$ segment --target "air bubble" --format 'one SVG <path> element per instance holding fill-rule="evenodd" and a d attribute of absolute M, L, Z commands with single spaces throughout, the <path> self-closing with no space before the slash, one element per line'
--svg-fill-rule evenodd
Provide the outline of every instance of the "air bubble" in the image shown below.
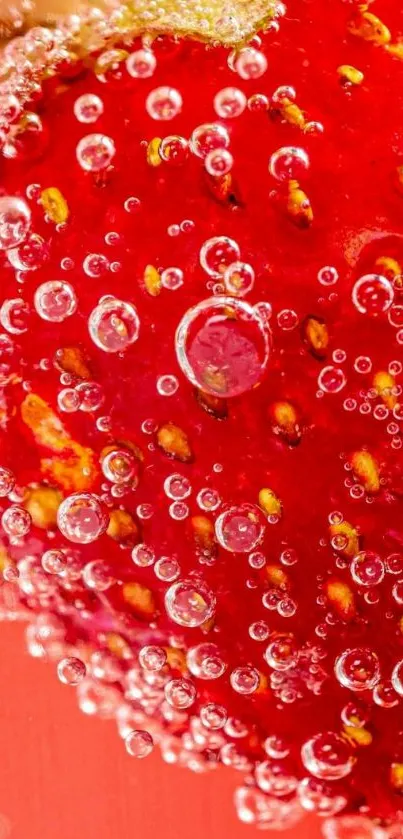
<path fill-rule="evenodd" d="M 357 310 L 361 313 L 376 316 L 388 310 L 392 304 L 394 296 L 393 286 L 388 279 L 381 275 L 375 274 L 368 274 L 361 277 L 355 284 L 352 291 L 352 301 Z"/>
<path fill-rule="evenodd" d="M 375 652 L 367 648 L 351 648 L 344 651 L 335 661 L 335 675 L 341 685 L 354 691 L 372 690 L 380 679 L 380 667 L 378 657 Z"/>
<path fill-rule="evenodd" d="M 170 121 L 182 111 L 182 97 L 178 90 L 172 87 L 166 86 L 162 86 L 151 91 L 148 95 L 146 101 L 146 108 L 147 112 L 152 119 L 159 121 Z"/>
<path fill-rule="evenodd" d="M 59 662 L 57 666 L 57 674 L 59 679 L 63 684 L 71 686 L 76 686 L 85 678 L 86 672 L 86 667 L 83 661 L 75 657 L 66 657 Z"/>
<path fill-rule="evenodd" d="M 20 198 L 13 196 L 2 196 L 0 199 L 0 250 L 8 250 L 16 247 L 24 241 L 28 233 L 31 221 L 31 213 L 28 206 L 25 201 Z"/>
<path fill-rule="evenodd" d="M 337 780 L 347 776 L 352 771 L 355 761 L 347 743 L 342 737 L 335 733 L 331 732 L 325 732 L 316 735 L 305 743 L 301 750 L 301 755 L 302 761 L 305 767 L 311 774 L 317 778 L 325 780 Z"/>
<path fill-rule="evenodd" d="M 233 87 L 228 87 L 220 90 L 215 96 L 213 101 L 214 109 L 217 114 L 220 118 L 234 118 L 240 116 L 246 108 L 247 100 L 245 94 L 237 88 Z"/>
<path fill-rule="evenodd" d="M 238 506 L 233 506 L 220 514 L 215 523 L 215 530 L 217 539 L 219 543 L 225 550 L 237 553 L 246 553 L 252 550 L 260 544 L 263 539 L 265 531 L 265 526 L 263 517 L 258 507 L 254 505 L 246 503 Z"/>
<path fill-rule="evenodd" d="M 269 165 L 270 174 L 277 180 L 282 182 L 294 179 L 299 180 L 309 167 L 310 164 L 308 155 L 304 149 L 297 147 L 282 147 L 273 153 L 270 158 Z"/>
<path fill-rule="evenodd" d="M 76 153 L 77 159 L 79 164 L 84 171 L 93 172 L 98 172 L 108 167 L 114 158 L 116 150 L 113 140 L 108 136 L 101 134 L 90 134 L 82 138 L 77 144 Z"/>
<path fill-rule="evenodd" d="M 102 100 L 96 94 L 83 94 L 75 100 L 73 108 L 75 117 L 79 122 L 87 124 L 96 122 L 97 119 L 102 115 L 104 108 Z"/>
<path fill-rule="evenodd" d="M 153 738 L 149 732 L 142 730 L 132 730 L 125 738 L 125 747 L 128 754 L 133 757 L 140 759 L 142 759 L 150 755 L 153 749 Z"/>
<path fill-rule="evenodd" d="M 34 297 L 34 306 L 39 316 L 44 320 L 56 323 L 61 323 L 67 318 L 73 315 L 76 311 L 78 303 L 74 288 L 68 283 L 61 281 L 54 280 L 43 283 L 36 289 Z"/>
<path fill-rule="evenodd" d="M 203 583 L 190 580 L 185 580 L 173 584 L 166 593 L 165 598 L 165 605 L 168 616 L 176 623 L 185 627 L 195 627 L 200 626 L 208 620 L 214 615 L 216 603 L 214 593 Z"/>
<path fill-rule="evenodd" d="M 112 353 L 123 352 L 138 339 L 140 328 L 140 321 L 135 306 L 131 303 L 108 297 L 102 300 L 90 314 L 88 325 L 90 335 L 95 344 L 103 351 Z"/>
<path fill-rule="evenodd" d="M 97 496 L 87 493 L 74 493 L 66 498 L 60 505 L 57 512 L 57 518 L 58 526 L 62 534 L 70 541 L 81 544 L 86 544 L 94 541 L 103 533 L 107 526 L 107 517 Z"/>

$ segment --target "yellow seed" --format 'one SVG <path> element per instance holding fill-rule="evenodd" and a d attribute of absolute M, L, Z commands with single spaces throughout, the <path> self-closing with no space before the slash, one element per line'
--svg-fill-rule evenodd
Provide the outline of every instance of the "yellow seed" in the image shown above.
<path fill-rule="evenodd" d="M 351 726 L 344 726 L 343 728 L 345 737 L 351 744 L 360 747 L 365 747 L 371 745 L 373 739 L 372 735 L 369 731 L 364 728 L 357 727 Z"/>
<path fill-rule="evenodd" d="M 198 403 L 207 413 L 219 420 L 227 418 L 228 414 L 228 405 L 225 399 L 196 388 L 195 391 L 195 396 Z"/>
<path fill-rule="evenodd" d="M 367 11 L 362 11 L 350 19 L 348 26 L 348 31 L 352 34 L 366 41 L 371 42 L 379 46 L 384 46 L 390 42 L 391 38 L 391 34 L 389 30 L 376 15 Z"/>
<path fill-rule="evenodd" d="M 348 83 L 355 86 L 362 84 L 364 78 L 364 74 L 358 69 L 351 65 L 341 65 L 336 69 L 342 83 Z"/>
<path fill-rule="evenodd" d="M 158 167 L 162 162 L 159 152 L 162 140 L 158 137 L 154 137 L 148 144 L 147 149 L 147 162 L 150 166 L 154 167 Z"/>
<path fill-rule="evenodd" d="M 269 408 L 269 415 L 271 420 L 274 433 L 284 438 L 289 445 L 296 445 L 300 441 L 302 434 L 296 410 L 294 406 L 289 402 L 285 401 L 279 401 L 272 404 Z"/>
<path fill-rule="evenodd" d="M 375 268 L 377 273 L 381 274 L 390 280 L 393 280 L 396 276 L 400 276 L 402 273 L 402 269 L 398 261 L 391 257 L 383 256 L 378 258 L 375 262 Z"/>
<path fill-rule="evenodd" d="M 67 492 L 80 491 L 88 491 L 93 488 L 99 474 L 99 470 L 95 458 L 94 452 L 89 447 L 84 447 L 72 440 L 68 440 L 68 450 L 62 453 L 60 457 L 43 458 L 40 463 L 41 471 L 44 477 L 51 482 L 59 486 Z"/>
<path fill-rule="evenodd" d="M 156 603 L 152 591 L 145 586 L 137 582 L 126 582 L 122 588 L 122 595 L 124 600 L 135 613 L 139 617 L 149 618 L 156 614 Z"/>
<path fill-rule="evenodd" d="M 282 505 L 280 500 L 273 490 L 268 488 L 264 488 L 259 491 L 258 500 L 259 505 L 264 512 L 268 515 L 274 515 L 280 518 L 282 514 Z"/>
<path fill-rule="evenodd" d="M 129 645 L 126 641 L 120 634 L 113 632 L 108 632 L 105 636 L 106 645 L 111 653 L 121 659 L 128 659 L 133 657 L 132 651 Z"/>
<path fill-rule="evenodd" d="M 117 509 L 111 511 L 107 531 L 107 535 L 116 541 L 123 543 L 137 544 L 140 539 L 140 529 L 138 524 L 130 513 L 124 510 Z"/>
<path fill-rule="evenodd" d="M 403 60 L 403 42 L 396 42 L 398 43 L 391 44 L 389 43 L 385 45 L 385 49 L 389 54 L 398 59 Z"/>
<path fill-rule="evenodd" d="M 40 201 L 48 217 L 56 224 L 64 223 L 69 218 L 69 208 L 66 200 L 59 189 L 56 187 L 49 187 L 41 192 Z"/>
<path fill-rule="evenodd" d="M 309 350 L 316 358 L 321 359 L 325 358 L 329 342 L 329 335 L 326 323 L 322 318 L 312 315 L 308 315 L 304 320 L 301 327 L 302 335 L 303 339 L 307 345 Z"/>
<path fill-rule="evenodd" d="M 59 490 L 51 487 L 44 486 L 28 487 L 24 501 L 24 505 L 31 517 L 33 523 L 37 528 L 46 529 L 55 527 L 57 522 L 57 511 L 62 500 L 62 495 Z"/>
<path fill-rule="evenodd" d="M 373 385 L 378 394 L 389 409 L 393 409 L 397 403 L 397 397 L 392 392 L 395 385 L 395 379 L 391 374 L 386 371 L 378 371 L 373 378 Z"/>
<path fill-rule="evenodd" d="M 293 222 L 299 226 L 304 227 L 310 226 L 314 218 L 312 208 L 308 197 L 305 192 L 301 189 L 297 181 L 291 180 L 288 185 L 287 212 Z"/>
<path fill-rule="evenodd" d="M 288 575 L 284 569 L 279 565 L 268 565 L 265 570 L 269 583 L 274 586 L 284 589 L 288 589 L 290 584 Z"/>
<path fill-rule="evenodd" d="M 359 552 L 359 538 L 356 530 L 349 522 L 344 521 L 337 524 L 331 525 L 329 529 L 331 538 L 334 539 L 340 537 L 340 546 L 334 549 L 348 557 L 353 557 Z"/>
<path fill-rule="evenodd" d="M 329 602 L 335 611 L 343 620 L 348 621 L 352 619 L 356 612 L 354 593 L 347 583 L 341 580 L 333 578 L 324 585 Z"/>
<path fill-rule="evenodd" d="M 60 349 L 56 352 L 55 361 L 58 368 L 65 372 L 72 374 L 78 378 L 85 379 L 91 378 L 91 372 L 86 362 L 84 353 L 79 347 L 66 347 Z"/>
<path fill-rule="evenodd" d="M 290 124 L 294 125 L 302 129 L 305 125 L 306 121 L 304 115 L 302 111 L 296 103 L 286 98 L 282 100 L 280 109 L 282 117 Z"/>
<path fill-rule="evenodd" d="M 362 484 L 367 492 L 374 493 L 379 492 L 380 484 L 379 467 L 373 455 L 364 450 L 354 452 L 351 458 L 351 464 L 355 474 Z"/>
<path fill-rule="evenodd" d="M 144 284 L 147 291 L 151 296 L 155 297 L 159 295 L 161 291 L 161 277 L 159 273 L 156 268 L 152 265 L 147 265 L 144 271 L 143 280 L 144 278 Z"/>
<path fill-rule="evenodd" d="M 195 541 L 198 547 L 204 550 L 212 551 L 210 550 L 215 547 L 215 535 L 214 526 L 210 519 L 209 520 L 206 516 L 199 515 L 191 517 L 191 525 Z"/>
<path fill-rule="evenodd" d="M 187 436 L 181 428 L 173 423 L 169 422 L 159 427 L 157 434 L 157 442 L 160 448 L 169 456 L 182 462 L 190 462 L 193 458 L 193 453 Z"/>
<path fill-rule="evenodd" d="M 164 647 L 167 658 L 167 663 L 169 667 L 173 670 L 177 670 L 184 674 L 187 669 L 187 664 L 186 657 L 185 653 L 181 650 L 177 648 L 171 647 Z"/>
<path fill-rule="evenodd" d="M 400 792 L 403 791 L 403 763 L 396 763 L 391 763 L 390 772 L 390 780 L 391 784 L 394 788 Z"/>

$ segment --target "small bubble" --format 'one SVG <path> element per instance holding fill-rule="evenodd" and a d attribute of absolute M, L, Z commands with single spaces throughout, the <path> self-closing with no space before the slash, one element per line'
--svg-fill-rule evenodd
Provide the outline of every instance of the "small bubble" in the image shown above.
<path fill-rule="evenodd" d="M 176 500 L 181 500 L 188 497 L 192 493 L 192 488 L 189 480 L 185 477 L 177 473 L 175 473 L 167 477 L 164 482 L 164 493 L 170 498 Z"/>
<path fill-rule="evenodd" d="M 216 703 L 211 702 L 200 707 L 200 720 L 205 727 L 213 731 L 221 729 L 225 725 L 227 718 L 227 711 L 223 706 Z"/>
<path fill-rule="evenodd" d="M 24 241 L 28 233 L 31 221 L 31 213 L 28 206 L 24 200 L 20 198 L 12 196 L 2 196 L 0 199 L 0 250 L 8 250 L 16 247 Z"/>
<path fill-rule="evenodd" d="M 310 164 L 308 155 L 304 149 L 297 147 L 282 147 L 273 153 L 270 158 L 269 165 L 270 174 L 278 181 L 287 181 L 293 179 L 299 180 L 308 168 Z"/>
<path fill-rule="evenodd" d="M 297 605 L 293 599 L 286 597 L 279 602 L 277 606 L 277 611 L 280 616 L 286 618 L 292 617 L 296 613 L 297 609 Z"/>
<path fill-rule="evenodd" d="M 82 544 L 86 544 L 95 540 L 103 533 L 107 526 L 107 517 L 97 496 L 87 493 L 74 493 L 66 498 L 60 505 L 57 512 L 57 518 L 58 526 L 62 534 L 70 541 Z"/>
<path fill-rule="evenodd" d="M 258 689 L 260 682 L 260 676 L 258 670 L 250 665 L 238 667 L 230 673 L 230 683 L 233 689 L 238 693 L 244 695 L 249 695 L 253 693 Z"/>
<path fill-rule="evenodd" d="M 140 321 L 136 309 L 132 303 L 119 300 L 113 297 L 109 297 L 100 301 L 90 314 L 88 325 L 90 335 L 95 344 L 103 351 L 112 353 L 123 352 L 138 339 L 140 328 Z"/>
<path fill-rule="evenodd" d="M 378 585 L 384 579 L 385 571 L 384 565 L 379 555 L 372 551 L 360 551 L 353 559 L 351 563 L 350 569 L 353 580 L 359 585 L 367 587 L 368 586 Z"/>
<path fill-rule="evenodd" d="M 171 679 L 165 686 L 164 691 L 167 702 L 173 707 L 179 710 L 187 709 L 193 704 L 196 698 L 196 688 L 190 680 L 182 678 L 180 679 Z"/>
<path fill-rule="evenodd" d="M 266 622 L 262 620 L 254 622 L 249 626 L 249 635 L 253 640 L 261 642 L 267 640 L 269 633 L 269 628 Z"/>
<path fill-rule="evenodd" d="M 166 651 L 161 647 L 150 645 L 148 645 L 141 648 L 139 652 L 139 662 L 141 667 L 147 671 L 154 672 L 161 670 L 165 666 L 167 659 Z"/>
<path fill-rule="evenodd" d="M 164 269 L 161 273 L 161 283 L 163 287 L 169 290 L 174 291 L 181 287 L 183 285 L 184 277 L 183 271 L 179 268 L 175 267 L 171 267 Z"/>
<path fill-rule="evenodd" d="M 368 274 L 361 277 L 355 284 L 352 291 L 352 301 L 357 310 L 361 313 L 376 316 L 388 310 L 392 304 L 394 296 L 393 287 L 389 280 L 381 275 L 375 274 Z"/>
<path fill-rule="evenodd" d="M 312 738 L 305 742 L 301 750 L 301 755 L 302 761 L 305 767 L 314 777 L 325 780 L 337 780 L 346 776 L 352 771 L 355 761 L 352 755 L 347 741 L 337 734 L 332 732 L 325 732 L 316 735 Z"/>
<path fill-rule="evenodd" d="M 372 367 L 372 361 L 369 357 L 365 356 L 359 356 L 355 359 L 354 366 L 355 369 L 358 373 L 365 374 L 371 371 Z"/>
<path fill-rule="evenodd" d="M 144 79 L 149 78 L 153 75 L 157 65 L 156 57 L 150 49 L 139 49 L 130 54 L 126 60 L 126 67 L 130 77 Z"/>
<path fill-rule="evenodd" d="M 47 550 L 42 556 L 41 560 L 41 564 L 44 571 L 49 574 L 59 574 L 65 569 L 66 565 L 66 556 L 63 551 L 59 550 Z"/>
<path fill-rule="evenodd" d="M 82 123 L 93 123 L 102 115 L 104 108 L 102 100 L 96 94 L 83 94 L 75 100 L 73 108 L 77 120 Z"/>
<path fill-rule="evenodd" d="M 13 474 L 10 470 L 5 467 L 0 467 L 0 497 L 5 497 L 11 493 L 15 485 L 15 478 Z"/>
<path fill-rule="evenodd" d="M 58 393 L 57 400 L 59 410 L 68 413 L 72 413 L 78 410 L 80 403 L 80 399 L 78 394 L 75 389 L 71 388 L 64 388 Z"/>
<path fill-rule="evenodd" d="M 102 458 L 101 465 L 103 474 L 111 483 L 122 484 L 137 482 L 139 467 L 138 459 L 128 449 L 112 449 Z"/>
<path fill-rule="evenodd" d="M 287 548 L 281 552 L 280 557 L 280 561 L 283 565 L 290 566 L 295 565 L 298 561 L 298 554 L 294 548 Z"/>
<path fill-rule="evenodd" d="M 34 297 L 34 306 L 39 316 L 44 320 L 56 323 L 60 323 L 75 313 L 77 308 L 78 302 L 74 289 L 69 283 L 54 280 L 46 282 L 42 284 L 36 289 Z"/>
<path fill-rule="evenodd" d="M 206 155 L 204 164 L 207 172 L 210 176 L 219 178 L 229 173 L 233 166 L 234 160 L 232 155 L 226 148 L 219 148 L 211 151 Z"/>
<path fill-rule="evenodd" d="M 155 564 L 154 571 L 157 578 L 163 582 L 173 582 L 179 577 L 181 569 L 176 558 L 167 556 L 162 556 Z"/>
<path fill-rule="evenodd" d="M 212 150 L 229 148 L 230 138 L 226 127 L 219 124 L 212 123 L 208 123 L 197 126 L 192 133 L 190 140 L 190 147 L 192 152 L 197 156 L 204 159 Z"/>
<path fill-rule="evenodd" d="M 277 315 L 277 323 L 280 329 L 284 331 L 289 331 L 294 329 L 298 325 L 299 319 L 297 314 L 294 310 L 288 309 L 282 309 Z"/>
<path fill-rule="evenodd" d="M 318 280 L 322 285 L 327 286 L 331 286 L 337 283 L 339 276 L 337 271 L 335 267 L 329 266 L 323 266 L 318 272 Z"/>
<path fill-rule="evenodd" d="M 237 51 L 233 63 L 233 68 L 242 79 L 247 80 L 252 80 L 257 79 L 264 75 L 267 69 L 267 61 L 266 57 L 263 53 L 252 47 L 247 46 Z"/>
<path fill-rule="evenodd" d="M 393 670 L 391 679 L 394 690 L 400 695 L 398 696 L 403 696 L 403 660 L 398 661 Z"/>
<path fill-rule="evenodd" d="M 179 501 L 175 501 L 170 505 L 169 509 L 169 513 L 172 518 L 177 521 L 181 521 L 188 517 L 189 513 L 189 509 L 188 505 L 183 502 Z"/>
<path fill-rule="evenodd" d="M 76 153 L 77 159 L 79 164 L 84 171 L 93 172 L 97 172 L 102 170 L 109 166 L 116 152 L 115 145 L 111 138 L 102 134 L 91 134 L 85 136 L 77 143 Z"/>
<path fill-rule="evenodd" d="M 318 377 L 318 384 L 321 390 L 326 393 L 331 394 L 337 393 L 345 387 L 347 380 L 345 375 L 342 369 L 331 365 L 323 367 Z"/>
<path fill-rule="evenodd" d="M 83 581 L 88 589 L 98 592 L 102 592 L 110 588 L 114 581 L 109 564 L 103 560 L 93 560 L 85 565 L 82 574 Z"/>
<path fill-rule="evenodd" d="M 137 566 L 142 567 L 148 567 L 154 564 L 155 559 L 155 555 L 154 551 L 150 547 L 143 543 L 138 543 L 133 549 L 131 555 L 133 561 Z"/>
<path fill-rule="evenodd" d="M 190 580 L 183 580 L 183 581 L 175 583 L 167 590 L 165 597 L 165 605 L 168 616 L 176 623 L 185 627 L 193 627 L 200 626 L 212 617 L 215 611 L 216 600 L 213 592 L 203 583 Z"/>
<path fill-rule="evenodd" d="M 86 674 L 86 667 L 83 661 L 75 657 L 66 657 L 59 662 L 57 666 L 57 674 L 60 681 L 64 684 L 72 686 L 78 685 L 84 678 Z"/>
<path fill-rule="evenodd" d="M 221 503 L 221 499 L 218 492 L 211 488 L 206 487 L 206 488 L 201 489 L 196 498 L 199 508 L 207 512 L 214 511 L 219 507 Z"/>
<path fill-rule="evenodd" d="M 124 210 L 130 214 L 133 214 L 137 212 L 140 208 L 141 204 L 140 200 L 136 197 L 130 196 L 132 197 L 127 198 L 124 203 Z"/>
<path fill-rule="evenodd" d="M 147 503 L 142 503 L 136 508 L 136 512 L 139 518 L 143 520 L 148 520 L 153 516 L 154 512 L 152 505 Z"/>
<path fill-rule="evenodd" d="M 98 278 L 104 275 L 108 271 L 109 265 L 109 261 L 103 254 L 91 253 L 86 256 L 83 263 L 83 268 L 85 273 L 89 276 L 94 278 Z"/>
<path fill-rule="evenodd" d="M 399 698 L 395 691 L 391 681 L 384 681 L 377 684 L 373 690 L 373 699 L 376 705 L 385 708 L 389 708 L 396 707 L 399 703 Z"/>
<path fill-rule="evenodd" d="M 255 278 L 255 272 L 250 264 L 239 261 L 231 263 L 225 270 L 224 275 L 224 286 L 226 291 L 230 294 L 240 297 L 246 296 L 253 289 Z"/>
<path fill-rule="evenodd" d="M 162 139 L 158 152 L 162 160 L 172 166 L 180 166 L 184 164 L 188 158 L 189 154 L 189 143 L 184 137 L 177 135 L 169 135 Z"/>
<path fill-rule="evenodd" d="M 151 754 L 154 745 L 152 736 L 149 732 L 142 730 L 132 730 L 125 738 L 125 747 L 128 754 L 133 757 L 140 759 L 147 757 Z"/>
<path fill-rule="evenodd" d="M 172 87 L 166 86 L 162 86 L 151 91 L 146 98 L 146 108 L 147 112 L 152 119 L 159 121 L 169 121 L 179 114 L 182 109 L 182 97 L 178 90 Z"/>
<path fill-rule="evenodd" d="M 80 382 L 75 389 L 79 399 L 79 410 L 86 412 L 93 412 L 98 410 L 103 405 L 104 399 L 104 394 L 102 386 L 96 382 Z"/>
<path fill-rule="evenodd" d="M 403 305 L 392 305 L 388 312 L 388 319 L 391 325 L 397 328 L 403 327 Z"/>
<path fill-rule="evenodd" d="M 298 653 L 295 641 L 292 635 L 283 635 L 285 636 L 280 636 L 271 642 L 266 649 L 264 655 L 265 660 L 274 671 L 284 671 L 291 668 L 297 663 Z"/>
<path fill-rule="evenodd" d="M 240 116 L 246 108 L 247 100 L 245 94 L 237 88 L 233 87 L 228 87 L 220 90 L 215 96 L 213 102 L 214 110 L 220 118 L 234 118 Z"/>
<path fill-rule="evenodd" d="M 29 533 L 31 526 L 31 517 L 28 511 L 18 505 L 12 505 L 4 511 L 1 517 L 1 525 L 7 536 L 11 539 L 23 537 Z"/>
<path fill-rule="evenodd" d="M 267 112 L 270 106 L 269 99 L 263 94 L 255 94 L 248 98 L 247 103 L 249 111 L 258 113 L 263 112 Z"/>
<path fill-rule="evenodd" d="M 392 553 L 386 558 L 385 563 L 386 568 L 387 572 L 395 575 L 403 573 L 403 553 Z"/>
<path fill-rule="evenodd" d="M 241 505 L 231 507 L 219 515 L 215 523 L 215 530 L 217 539 L 220 545 L 226 550 L 237 553 L 247 553 L 255 548 L 262 541 L 265 531 L 265 524 L 260 510 L 254 505 L 245 503 Z"/>
<path fill-rule="evenodd" d="M 371 689 L 376 685 L 380 678 L 380 669 L 378 657 L 373 651 L 367 648 L 349 648 L 337 657 L 335 664 L 335 675 L 341 685 L 355 691 L 359 691 Z"/>

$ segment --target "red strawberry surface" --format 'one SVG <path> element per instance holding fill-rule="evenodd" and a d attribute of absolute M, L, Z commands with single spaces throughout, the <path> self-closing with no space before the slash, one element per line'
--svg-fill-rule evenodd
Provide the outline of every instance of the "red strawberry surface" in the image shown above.
<path fill-rule="evenodd" d="M 397 835 L 403 779 L 401 700 L 403 693 L 403 474 L 402 441 L 403 280 L 402 11 L 392 0 L 372 5 L 289 0 L 262 34 L 236 49 L 171 37 L 127 41 L 79 58 L 62 53 L 40 91 L 25 58 L 41 38 L 46 62 L 57 47 L 41 30 L 9 46 L 6 60 L 36 86 L 23 112 L 3 70 L 3 151 L 0 208 L 1 279 L 1 491 L 4 615 L 12 608 L 29 618 L 28 641 L 32 654 L 55 659 L 60 680 L 76 685 L 84 712 L 115 717 L 129 753 L 143 758 L 157 742 L 166 760 L 198 769 L 221 763 L 241 771 L 237 805 L 241 818 L 262 827 L 289 826 L 306 810 L 324 815 L 359 814 L 327 822 L 328 837 Z"/>

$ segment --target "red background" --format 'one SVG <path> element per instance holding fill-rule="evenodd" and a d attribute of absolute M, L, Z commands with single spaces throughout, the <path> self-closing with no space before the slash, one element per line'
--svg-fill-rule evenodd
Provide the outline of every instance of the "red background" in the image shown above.
<path fill-rule="evenodd" d="M 58 683 L 53 666 L 30 658 L 25 650 L 22 624 L 4 624 L 0 626 L 1 635 L 0 676 L 2 687 L 0 707 L 0 839 L 161 839 L 221 839 L 228 836 L 232 839 L 247 839 L 261 834 L 237 821 L 232 804 L 232 794 L 239 777 L 228 770 L 219 770 L 201 776 L 164 764 L 157 752 L 145 760 L 137 761 L 127 755 L 112 723 L 85 717 L 77 709 L 74 690 Z M 269 834 L 287 839 L 319 839 L 320 832 L 312 822 L 307 821 L 292 832 Z"/>

